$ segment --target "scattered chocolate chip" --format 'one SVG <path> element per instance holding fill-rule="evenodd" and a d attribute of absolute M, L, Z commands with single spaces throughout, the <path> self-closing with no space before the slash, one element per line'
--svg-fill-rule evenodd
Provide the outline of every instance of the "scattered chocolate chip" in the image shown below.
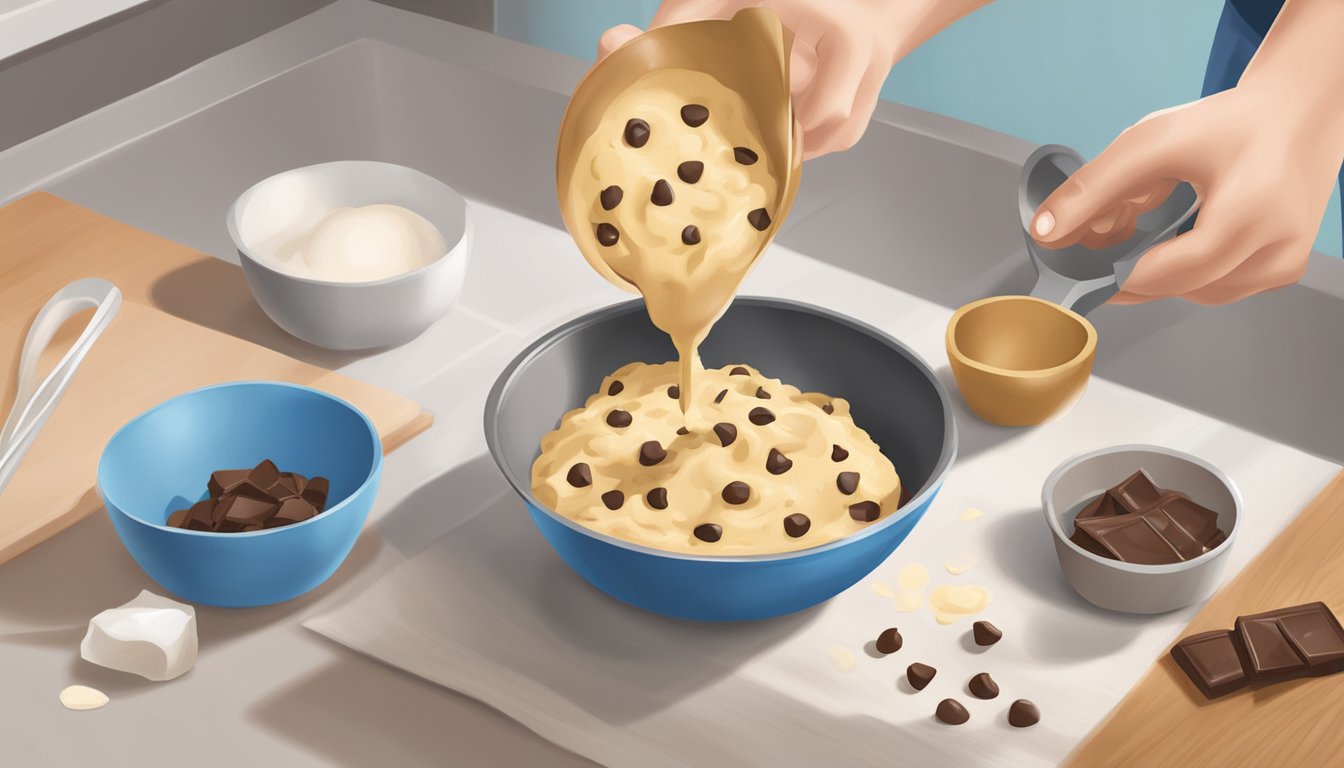
<path fill-rule="evenodd" d="M 838 474 L 836 480 L 836 484 L 839 491 L 846 495 L 852 495 L 857 489 L 860 477 L 858 472 L 846 471 Z"/>
<path fill-rule="evenodd" d="M 635 148 L 641 148 L 648 142 L 650 135 L 650 129 L 648 124 L 643 119 L 633 118 L 627 121 L 624 131 L 624 138 L 627 144 Z"/>
<path fill-rule="evenodd" d="M 619 240 L 619 231 L 610 223 L 604 222 L 598 224 L 596 228 L 596 236 L 600 244 L 606 247 L 614 246 Z"/>
<path fill-rule="evenodd" d="M 771 448 L 766 461 L 766 468 L 769 473 L 773 475 L 779 475 L 788 471 L 793 465 L 793 461 L 787 457 L 776 448 Z"/>
<path fill-rule="evenodd" d="M 625 498 L 623 493 L 619 490 L 613 490 L 602 494 L 601 499 L 605 506 L 610 510 L 614 511 L 619 509 L 623 506 Z"/>
<path fill-rule="evenodd" d="M 623 190 L 618 185 L 612 185 L 603 189 L 600 194 L 600 203 L 603 209 L 608 211 L 616 207 L 623 200 Z"/>
<path fill-rule="evenodd" d="M 988 621 L 980 620 L 973 623 L 973 638 L 976 645 L 984 647 L 993 645 L 999 641 L 1002 637 L 1002 632 L 994 625 Z"/>
<path fill-rule="evenodd" d="M 677 435 L 682 436 L 688 435 L 691 431 L 686 427 L 684 426 L 677 429 L 676 432 Z"/>
<path fill-rule="evenodd" d="M 591 486 L 592 480 L 591 467 L 586 463 L 580 462 L 573 465 L 570 469 L 567 475 L 567 480 L 570 485 L 577 488 Z"/>
<path fill-rule="evenodd" d="M 655 487 L 646 494 L 646 500 L 650 507 L 658 510 L 662 510 L 668 508 L 668 500 L 667 489 L 664 487 Z"/>
<path fill-rule="evenodd" d="M 811 522 L 807 516 L 801 513 L 794 513 L 785 517 L 783 523 L 786 534 L 792 538 L 799 538 L 806 534 L 810 528 Z"/>
<path fill-rule="evenodd" d="M 708 108 L 703 105 L 697 104 L 687 104 L 681 108 L 680 113 L 682 119 L 685 124 L 691 127 L 698 127 L 707 121 L 709 114 Z"/>
<path fill-rule="evenodd" d="M 688 225 L 682 230 L 681 237 L 683 244 L 688 245 L 694 245 L 699 243 L 701 239 L 699 229 L 694 225 Z"/>
<path fill-rule="evenodd" d="M 657 440 L 651 440 L 643 443 L 640 448 L 639 455 L 639 461 L 642 466 L 652 466 L 656 465 L 666 458 L 667 452 Z"/>
<path fill-rule="evenodd" d="M 737 429 L 733 424 L 727 423 L 718 423 L 712 428 L 720 440 L 722 446 L 726 447 L 732 444 L 736 440 L 737 434 Z"/>
<path fill-rule="evenodd" d="M 755 397 L 759 399 L 771 399 L 771 395 L 762 387 L 758 387 L 755 393 Z"/>
<path fill-rule="evenodd" d="M 698 182 L 702 176 L 704 168 L 703 162 L 697 161 L 685 161 L 678 165 L 677 170 L 678 177 L 684 182 L 690 184 L 694 184 Z"/>
<path fill-rule="evenodd" d="M 1040 721 L 1040 712 L 1033 702 L 1023 699 L 1018 699 L 1010 707 L 1008 716 L 1009 724 L 1014 727 L 1022 728 L 1032 726 Z"/>
<path fill-rule="evenodd" d="M 947 724 L 954 725 L 958 725 L 966 723 L 970 717 L 969 713 L 961 703 L 953 699 L 944 699 L 938 705 L 936 711 L 936 716 L 938 720 Z"/>
<path fill-rule="evenodd" d="M 667 392 L 668 397 L 672 399 L 679 399 L 680 395 L 680 391 L 678 385 L 672 385 L 668 387 Z"/>
<path fill-rule="evenodd" d="M 673 191 L 669 183 L 665 179 L 660 179 L 654 184 L 650 199 L 653 204 L 659 206 L 666 206 L 671 204 L 674 199 Z"/>
<path fill-rule="evenodd" d="M 614 380 L 609 386 L 607 393 L 610 396 L 614 396 L 623 391 L 624 387 L 623 383 L 619 380 Z"/>
<path fill-rule="evenodd" d="M 708 523 L 697 525 L 693 532 L 696 538 L 709 543 L 713 543 L 719 541 L 722 535 L 722 527 L 716 524 Z"/>
<path fill-rule="evenodd" d="M 714 401 L 715 404 L 721 404 L 730 390 L 724 389 L 717 395 Z"/>
<path fill-rule="evenodd" d="M 868 501 L 863 501 L 849 506 L 849 513 L 852 519 L 861 522 L 872 522 L 878 519 L 880 515 L 880 507 L 876 502 Z"/>
<path fill-rule="evenodd" d="M 758 161 L 758 156 L 756 152 L 744 147 L 734 147 L 733 150 L 735 161 L 743 165 L 751 165 Z"/>
<path fill-rule="evenodd" d="M 937 673 L 936 668 L 925 664 L 916 662 L 909 665 L 906 672 L 907 680 L 912 687 L 917 690 L 922 690 L 930 683 Z"/>
<path fill-rule="evenodd" d="M 886 629 L 880 633 L 875 643 L 875 647 L 881 654 L 890 654 L 900 650 L 903 644 L 903 639 L 897 628 L 893 627 Z"/>
<path fill-rule="evenodd" d="M 733 505 L 740 505 L 745 503 L 749 500 L 751 491 L 750 486 L 744 482 L 740 481 L 733 481 L 726 485 L 721 492 L 721 496 L 726 503 Z"/>
<path fill-rule="evenodd" d="M 626 411 L 618 409 L 614 409 L 607 414 L 606 423 L 610 426 L 616 428 L 624 428 L 630 426 L 633 420 L 631 414 Z"/>
<path fill-rule="evenodd" d="M 763 426 L 772 423 L 775 419 L 773 412 L 766 408 L 762 407 L 758 407 L 752 409 L 749 413 L 748 417 L 751 422 L 759 426 Z"/>
<path fill-rule="evenodd" d="M 741 375 L 743 376 L 750 375 L 750 371 L 746 368 L 742 366 L 735 366 L 730 372 L 730 376 L 736 376 Z"/>
<path fill-rule="evenodd" d="M 750 224 L 759 231 L 764 231 L 770 226 L 771 222 L 770 216 L 764 208 L 758 208 L 748 213 L 747 217 Z"/>
<path fill-rule="evenodd" d="M 829 415 L 834 413 L 834 407 L 832 403 L 827 403 L 822 406 L 823 412 Z"/>
<path fill-rule="evenodd" d="M 999 687 L 988 673 L 980 673 L 971 678 L 968 684 L 968 689 L 971 694 L 977 698 L 986 700 L 996 698 L 999 694 Z"/>
<path fill-rule="evenodd" d="M 833 462 L 841 462 L 848 458 L 849 452 L 837 444 L 832 447 L 831 458 Z"/>

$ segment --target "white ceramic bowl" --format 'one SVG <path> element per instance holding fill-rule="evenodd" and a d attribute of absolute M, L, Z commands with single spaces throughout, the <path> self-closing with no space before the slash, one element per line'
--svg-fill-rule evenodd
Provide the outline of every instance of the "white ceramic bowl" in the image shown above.
<path fill-rule="evenodd" d="M 250 288 L 259 305 L 276 324 L 298 338 L 328 349 L 357 350 L 399 345 L 413 339 L 449 312 L 460 294 L 473 237 L 471 217 L 466 199 L 444 183 L 413 168 L 373 161 L 340 161 L 298 168 L 264 179 L 243 193 L 230 208 L 226 220 Z M 417 270 L 366 283 L 327 281 L 285 273 L 257 251 L 256 245 L 283 232 L 310 229 L 330 210 L 340 207 L 356 207 L 375 204 L 401 205 L 423 216 L 440 231 L 449 250 L 439 258 Z"/>
<path fill-rule="evenodd" d="M 1226 557 L 1236 538 L 1243 506 L 1239 489 L 1225 473 L 1198 457 L 1163 447 L 1144 445 L 1124 445 L 1087 452 L 1066 461 L 1051 473 L 1044 485 L 1042 499 L 1046 520 L 1053 536 L 1058 559 L 1066 579 L 1081 596 L 1101 608 L 1129 613 L 1152 614 L 1174 610 L 1208 599 L 1217 588 Z M 1166 565 L 1131 564 L 1095 555 L 1070 541 L 1074 518 L 1085 504 L 1140 469 L 1145 470 L 1159 488 L 1181 492 L 1218 514 L 1218 526 L 1226 535 L 1226 540 L 1210 551 L 1192 560 Z"/>

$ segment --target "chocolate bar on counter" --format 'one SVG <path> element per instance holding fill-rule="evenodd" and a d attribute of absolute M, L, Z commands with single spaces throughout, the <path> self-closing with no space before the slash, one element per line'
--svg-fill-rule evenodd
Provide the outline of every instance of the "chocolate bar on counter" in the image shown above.
<path fill-rule="evenodd" d="M 1210 700 L 1251 685 L 1265 685 L 1306 677 L 1326 676 L 1344 671 L 1344 628 L 1329 608 L 1323 602 L 1315 602 L 1237 618 L 1234 629 L 1205 632 L 1183 638 L 1171 651 L 1172 657 L 1199 690 Z"/>

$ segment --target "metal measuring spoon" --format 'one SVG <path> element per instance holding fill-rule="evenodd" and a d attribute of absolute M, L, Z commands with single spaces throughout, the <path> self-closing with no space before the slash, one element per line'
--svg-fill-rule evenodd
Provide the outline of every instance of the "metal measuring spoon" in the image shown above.
<path fill-rule="evenodd" d="M 1084 160 L 1074 149 L 1060 145 L 1046 145 L 1037 149 L 1025 162 L 1019 181 L 1018 198 L 1019 212 L 1029 254 L 1039 278 L 1029 295 L 1055 303 L 1084 316 L 1118 293 L 1139 258 L 1153 246 L 1171 237 L 1198 209 L 1199 201 L 1194 189 L 1186 182 L 1179 183 L 1163 203 L 1138 217 L 1135 233 L 1126 241 L 1101 249 L 1094 249 L 1078 244 L 1058 249 L 1047 248 L 1037 243 L 1031 234 L 1031 223 L 1044 200 L 1069 177 L 1084 165 Z"/>

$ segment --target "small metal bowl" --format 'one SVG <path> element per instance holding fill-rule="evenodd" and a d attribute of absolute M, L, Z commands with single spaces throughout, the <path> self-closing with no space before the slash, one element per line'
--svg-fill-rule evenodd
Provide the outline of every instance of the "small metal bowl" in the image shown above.
<path fill-rule="evenodd" d="M 333 350 L 360 350 L 400 345 L 416 337 L 449 312 L 460 294 L 474 232 L 466 199 L 444 183 L 412 168 L 374 161 L 340 161 L 293 169 L 260 181 L 241 195 L 229 209 L 226 222 L 252 293 L 265 313 L 285 331 L 310 343 Z M 286 273 L 257 255 L 256 244 L 272 235 L 278 220 L 316 222 L 326 212 L 339 207 L 357 207 L 374 204 L 400 205 L 421 215 L 438 229 L 449 249 L 444 255 L 419 269 L 379 280 L 364 282 L 325 281 Z"/>
<path fill-rule="evenodd" d="M 1070 585 L 1088 601 L 1104 609 L 1139 614 L 1154 614 L 1175 610 L 1208 599 L 1215 591 L 1238 530 L 1243 507 L 1241 495 L 1232 479 L 1213 465 L 1193 455 L 1158 446 L 1124 445 L 1095 450 L 1069 459 L 1052 472 L 1044 484 L 1042 496 L 1044 515 L 1053 537 L 1061 569 Z M 1145 470 L 1159 488 L 1181 492 L 1218 514 L 1218 526 L 1226 535 L 1226 540 L 1205 554 L 1190 560 L 1166 565 L 1131 564 L 1099 556 L 1081 548 L 1069 539 L 1074 518 L 1083 506 L 1139 469 Z"/>

